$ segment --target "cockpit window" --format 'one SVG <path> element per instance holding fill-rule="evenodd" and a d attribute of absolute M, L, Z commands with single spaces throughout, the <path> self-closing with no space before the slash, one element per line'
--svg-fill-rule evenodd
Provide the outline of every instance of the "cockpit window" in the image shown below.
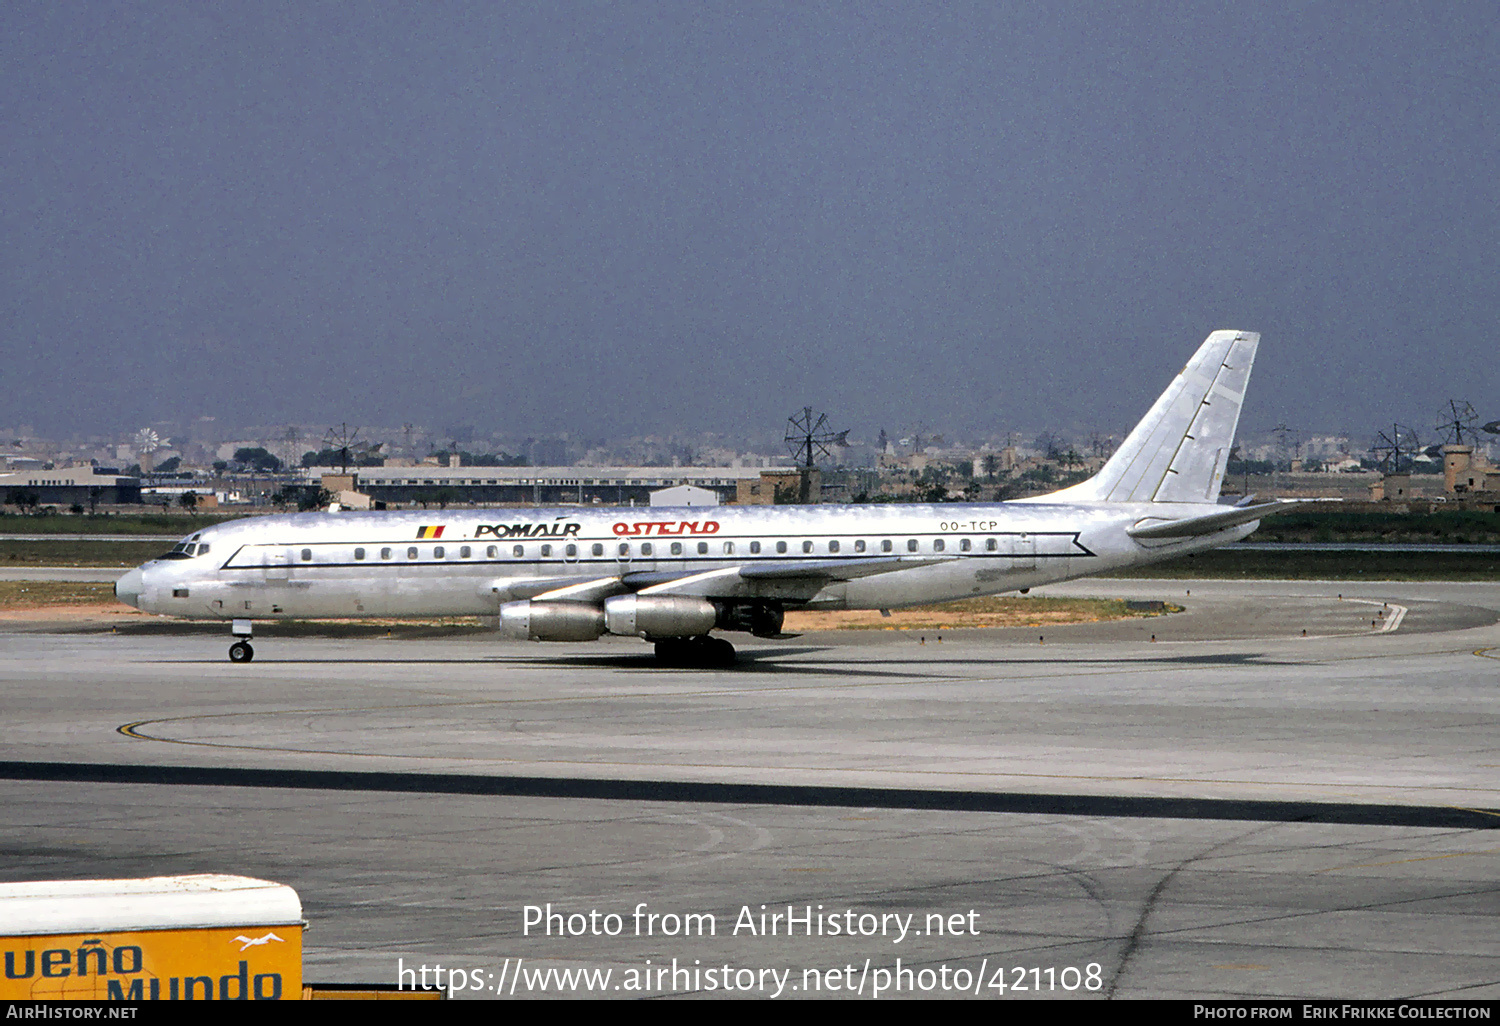
<path fill-rule="evenodd" d="M 192 558 L 193 552 L 192 553 L 193 546 L 186 542 L 180 542 L 168 552 L 157 558 L 165 560 L 179 560 Z"/>

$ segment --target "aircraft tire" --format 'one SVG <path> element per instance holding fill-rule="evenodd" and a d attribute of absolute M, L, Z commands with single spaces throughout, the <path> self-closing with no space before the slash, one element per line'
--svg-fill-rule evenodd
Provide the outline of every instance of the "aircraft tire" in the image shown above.
<path fill-rule="evenodd" d="M 229 653 L 230 660 L 237 663 L 253 661 L 254 651 L 252 646 L 247 642 L 237 642 L 230 646 Z"/>
<path fill-rule="evenodd" d="M 655 643 L 655 652 L 658 663 L 664 666 L 686 668 L 718 668 L 734 665 L 736 654 L 733 645 L 721 639 L 704 637 L 663 639 Z"/>
<path fill-rule="evenodd" d="M 692 665 L 688 643 L 687 639 L 674 639 L 659 640 L 655 644 L 655 655 L 658 663 L 663 666 L 672 667 L 687 667 Z"/>
<path fill-rule="evenodd" d="M 736 662 L 736 651 L 733 645 L 725 639 L 705 638 L 705 665 L 713 667 L 730 667 Z"/>

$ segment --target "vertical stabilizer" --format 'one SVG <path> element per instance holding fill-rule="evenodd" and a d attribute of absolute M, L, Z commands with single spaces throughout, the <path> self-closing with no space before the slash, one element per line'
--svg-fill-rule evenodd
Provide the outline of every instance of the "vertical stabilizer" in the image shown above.
<path fill-rule="evenodd" d="M 1101 470 L 1089 480 L 1046 497 L 1043 501 L 1058 499 L 1119 502 L 1217 502 L 1259 339 L 1258 333 L 1223 330 L 1213 332 Z"/>

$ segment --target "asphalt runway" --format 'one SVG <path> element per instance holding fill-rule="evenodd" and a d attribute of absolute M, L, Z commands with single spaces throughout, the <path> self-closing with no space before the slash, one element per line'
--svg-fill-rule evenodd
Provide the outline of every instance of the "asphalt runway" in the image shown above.
<path fill-rule="evenodd" d="M 308 979 L 395 984 L 401 968 L 462 970 L 465 988 L 527 996 L 751 995 L 892 996 L 1274 998 L 1500 998 L 1500 584 L 1077 581 L 1037 592 L 1158 599 L 1186 606 L 1185 613 L 1099 625 L 954 632 L 842 632 L 746 643 L 733 670 L 656 669 L 644 644 L 616 638 L 591 645 L 514 644 L 471 631 L 265 630 L 253 664 L 229 664 L 221 629 L 149 622 L 99 630 L 9 623 L 0 634 L 1 879 L 15 880 L 229 871 L 292 884 L 306 905 Z M 551 969 L 611 975 L 537 978 Z"/>

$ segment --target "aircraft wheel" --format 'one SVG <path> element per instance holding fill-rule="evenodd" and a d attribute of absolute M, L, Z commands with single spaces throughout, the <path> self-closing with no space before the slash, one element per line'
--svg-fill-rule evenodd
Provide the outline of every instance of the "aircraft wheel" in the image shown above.
<path fill-rule="evenodd" d="M 242 641 L 232 644 L 229 650 L 229 656 L 232 662 L 240 663 L 252 661 L 254 655 L 254 651 L 252 646 L 247 642 Z"/>
<path fill-rule="evenodd" d="M 704 638 L 704 664 L 713 667 L 728 667 L 734 665 L 736 658 L 736 651 L 733 645 L 726 640 L 714 638 Z"/>
<path fill-rule="evenodd" d="M 655 649 L 658 662 L 665 666 L 691 668 L 720 668 L 733 665 L 736 655 L 734 647 L 727 641 L 706 636 L 701 637 L 666 639 L 656 642 Z"/>
<path fill-rule="evenodd" d="M 684 639 L 678 639 L 674 638 L 657 641 L 654 646 L 656 659 L 660 665 L 672 667 L 684 667 L 692 665 L 688 642 Z"/>

